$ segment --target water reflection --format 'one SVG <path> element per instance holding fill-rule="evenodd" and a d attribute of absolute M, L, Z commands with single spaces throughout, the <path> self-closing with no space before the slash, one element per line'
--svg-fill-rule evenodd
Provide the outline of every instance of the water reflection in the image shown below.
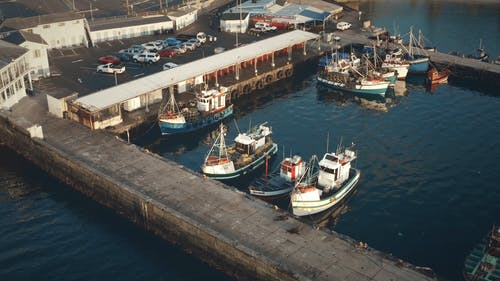
<path fill-rule="evenodd" d="M 347 106 L 351 102 L 355 103 L 364 109 L 369 110 L 384 112 L 388 112 L 390 108 L 396 106 L 395 93 L 393 89 L 389 89 L 386 96 L 374 95 L 364 95 L 334 90 L 318 85 L 317 89 L 318 99 L 323 102 L 332 102 L 340 106 Z M 398 92 L 400 96 L 406 91 L 399 87 Z"/>
<path fill-rule="evenodd" d="M 358 192 L 358 184 L 354 189 L 348 196 L 344 198 L 342 202 L 332 208 L 321 213 L 304 217 L 298 218 L 307 223 L 312 224 L 317 227 L 332 229 L 334 229 L 341 216 L 349 212 L 350 210 L 349 203 L 351 199 L 355 197 Z"/>

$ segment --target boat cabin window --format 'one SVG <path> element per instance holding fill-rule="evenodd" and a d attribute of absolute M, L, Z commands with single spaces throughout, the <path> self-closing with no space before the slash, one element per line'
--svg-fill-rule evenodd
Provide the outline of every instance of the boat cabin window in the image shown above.
<path fill-rule="evenodd" d="M 338 169 L 331 169 L 324 166 L 320 166 L 320 169 L 325 172 L 331 174 L 335 175 L 334 176 L 334 180 L 337 180 L 338 176 Z"/>
<path fill-rule="evenodd" d="M 253 146 L 251 145 L 247 145 L 239 143 L 236 143 L 236 150 L 240 153 L 249 154 L 253 154 L 254 152 Z"/>
<path fill-rule="evenodd" d="M 325 156 L 325 159 L 335 162 L 339 161 L 338 160 L 338 158 L 332 155 L 328 154 Z"/>

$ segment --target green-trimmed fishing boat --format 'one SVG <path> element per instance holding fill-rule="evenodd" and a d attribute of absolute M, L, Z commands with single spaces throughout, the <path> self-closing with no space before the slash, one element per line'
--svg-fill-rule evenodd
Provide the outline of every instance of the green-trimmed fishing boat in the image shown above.
<path fill-rule="evenodd" d="M 466 258 L 464 270 L 464 278 L 469 281 L 500 281 L 500 227 L 494 225 L 491 231 L 471 252 Z"/>
<path fill-rule="evenodd" d="M 224 138 L 225 132 L 223 125 L 220 126 L 220 132 L 212 147 L 205 158 L 204 163 L 201 168 L 204 175 L 211 178 L 218 179 L 232 179 L 246 174 L 256 169 L 265 163 L 271 157 L 277 153 L 278 149 L 278 145 L 271 140 L 270 135 L 272 131 L 271 127 L 266 126 L 267 122 L 251 128 L 248 132 L 238 134 L 233 145 L 226 147 Z"/>

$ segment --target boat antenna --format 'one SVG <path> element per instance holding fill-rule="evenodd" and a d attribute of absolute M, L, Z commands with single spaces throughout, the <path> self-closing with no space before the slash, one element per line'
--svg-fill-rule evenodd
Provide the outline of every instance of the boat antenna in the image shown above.
<path fill-rule="evenodd" d="M 327 132 L 327 136 L 326 147 L 326 152 L 330 151 L 329 150 L 329 132 Z"/>
<path fill-rule="evenodd" d="M 285 158 L 285 147 L 283 143 L 283 149 L 282 147 L 283 154 L 282 156 L 284 160 Z"/>
<path fill-rule="evenodd" d="M 250 117 L 249 123 L 249 127 L 248 131 L 250 132 L 252 127 L 251 128 L 252 121 Z"/>
<path fill-rule="evenodd" d="M 343 138 L 341 135 L 339 143 L 337 147 L 336 154 L 338 155 L 340 152 L 341 146 L 342 148 L 342 142 Z"/>
<path fill-rule="evenodd" d="M 235 119 L 233 119 L 233 120 L 235 124 L 236 129 L 237 129 L 239 135 L 241 133 L 239 129 L 238 125 Z"/>

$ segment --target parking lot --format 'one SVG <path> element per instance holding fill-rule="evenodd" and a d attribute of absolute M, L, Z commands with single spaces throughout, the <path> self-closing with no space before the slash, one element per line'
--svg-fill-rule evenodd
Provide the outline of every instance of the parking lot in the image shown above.
<path fill-rule="evenodd" d="M 78 92 L 82 96 L 106 88 L 129 81 L 161 71 L 164 63 L 171 62 L 179 65 L 199 59 L 203 57 L 213 55 L 216 48 L 232 49 L 236 44 L 236 35 L 233 33 L 219 32 L 217 26 L 214 22 L 214 13 L 199 16 L 198 21 L 186 28 L 175 33 L 146 36 L 142 37 L 101 42 L 90 48 L 82 47 L 66 49 L 57 49 L 49 51 L 49 60 L 53 77 L 39 82 L 43 88 L 44 83 L 55 84 Z M 161 58 L 159 62 L 151 64 L 128 62 L 123 63 L 126 68 L 125 73 L 116 75 L 103 73 L 97 73 L 96 69 L 99 64 L 98 58 L 104 56 L 113 54 L 132 45 L 145 43 L 157 40 L 163 40 L 169 37 L 175 37 L 182 34 L 196 35 L 198 31 L 216 37 L 216 41 L 209 41 L 193 51 L 188 51 L 183 54 L 178 54 L 171 58 Z M 246 44 L 278 34 L 282 31 L 272 33 L 262 34 L 258 36 L 250 34 L 238 34 L 238 44 Z"/>

